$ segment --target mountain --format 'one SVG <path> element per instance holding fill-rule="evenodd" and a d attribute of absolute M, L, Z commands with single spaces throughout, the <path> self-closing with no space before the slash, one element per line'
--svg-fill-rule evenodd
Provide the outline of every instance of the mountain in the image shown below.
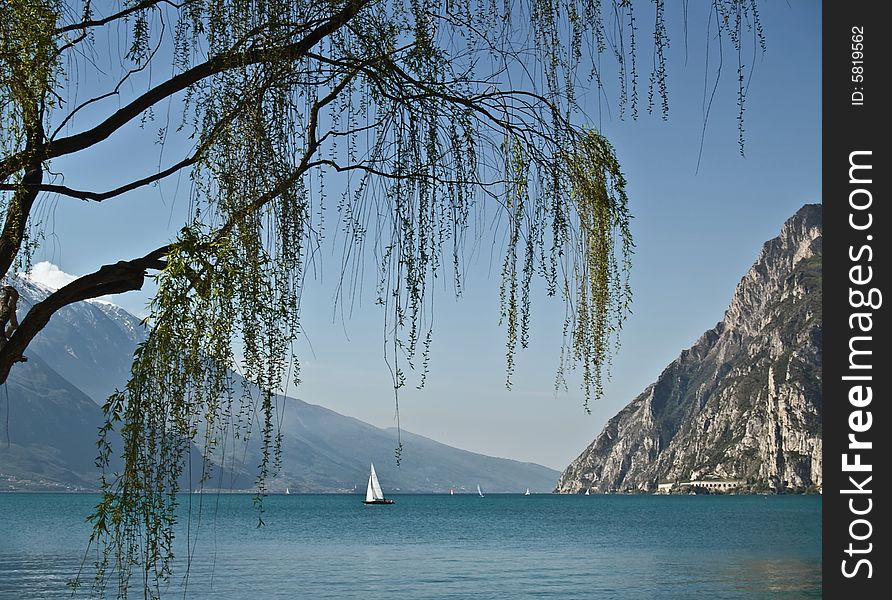
<path fill-rule="evenodd" d="M 39 333 L 25 352 L 26 356 L 37 354 L 58 373 L 94 400 L 99 405 L 103 404 L 113 391 L 128 381 L 135 346 L 145 339 L 145 330 L 138 318 L 121 308 L 109 303 L 94 300 L 73 304 L 65 307 L 55 314 L 46 328 Z M 19 314 L 24 314 L 32 305 L 48 296 L 52 290 L 38 283 L 18 277 L 13 284 L 20 293 Z"/>
<path fill-rule="evenodd" d="M 822 239 L 821 205 L 806 205 L 785 223 L 778 237 L 765 243 L 756 262 L 739 283 L 723 319 L 669 365 L 651 385 L 607 423 L 600 435 L 562 472 L 555 491 L 565 493 L 656 490 L 658 483 L 711 479 L 744 480 L 749 488 L 802 489 L 822 486 L 822 396 L 821 392 L 822 288 L 821 265 Z"/>
<path fill-rule="evenodd" d="M 487 456 L 458 449 L 406 431 L 398 433 L 395 428 L 381 429 L 322 407 L 286 397 L 280 404 L 282 467 L 276 478 L 268 482 L 271 489 L 303 492 L 364 491 L 369 475 L 369 463 L 373 461 L 385 491 L 422 492 L 475 491 L 478 483 L 485 491 L 517 493 L 528 487 L 535 492 L 549 492 L 554 486 L 558 472 L 540 465 Z M 237 473 L 243 476 L 233 481 L 226 475 L 213 479 L 206 487 L 229 489 L 249 486 L 260 459 L 260 444 L 255 440 L 233 452 L 233 440 L 227 440 L 228 456 L 237 458 L 226 460 L 227 473 Z M 400 464 L 396 465 L 395 450 L 401 440 L 403 447 Z"/>
<path fill-rule="evenodd" d="M 58 312 L 25 352 L 29 362 L 14 366 L 7 387 L 9 403 L 0 395 L 0 409 L 9 408 L 9 440 L 0 426 L 0 489 L 12 487 L 39 489 L 58 487 L 96 487 L 97 475 L 93 462 L 97 453 L 95 443 L 102 416 L 99 407 L 116 387 L 122 387 L 127 381 L 134 350 L 146 334 L 138 318 L 118 307 L 105 302 L 89 301 L 72 305 Z M 283 411 L 280 426 L 282 458 L 280 471 L 268 483 L 270 490 L 306 492 L 364 491 L 370 462 L 374 462 L 386 491 L 428 492 L 476 488 L 479 483 L 488 492 L 551 491 L 559 472 L 535 464 L 490 457 L 460 450 L 402 430 L 400 438 L 403 445 L 401 466 L 396 467 L 395 452 L 399 442 L 395 429 L 383 429 L 300 400 L 280 396 L 277 400 Z M 204 488 L 245 489 L 253 488 L 261 454 L 256 432 L 253 441 L 227 439 L 226 446 L 225 465 L 215 465 L 214 475 Z M 18 277 L 12 282 L 20 292 L 19 315 L 52 292 L 48 287 Z"/>
<path fill-rule="evenodd" d="M 51 368 L 37 354 L 29 353 L 29 361 L 14 367 L 6 384 L 6 393 L 0 399 L 4 426 L 0 431 L 0 490 L 25 486 L 31 489 L 63 489 L 67 487 L 96 488 L 96 469 L 94 462 L 97 455 L 96 439 L 102 419 L 101 411 L 94 401 Z"/>
<path fill-rule="evenodd" d="M 141 334 L 137 319 L 116 306 L 94 302 L 85 302 L 67 307 L 57 314 L 26 351 L 27 362 L 14 366 L 0 398 L 0 417 L 4 421 L 0 433 L 0 489 L 93 489 L 97 488 L 98 472 L 94 462 L 98 453 L 96 443 L 103 416 L 99 406 L 114 388 L 126 382 L 134 348 Z M 17 278 L 11 283 L 20 291 L 18 311 L 21 316 L 35 303 L 46 297 L 52 290 L 27 279 Z"/>

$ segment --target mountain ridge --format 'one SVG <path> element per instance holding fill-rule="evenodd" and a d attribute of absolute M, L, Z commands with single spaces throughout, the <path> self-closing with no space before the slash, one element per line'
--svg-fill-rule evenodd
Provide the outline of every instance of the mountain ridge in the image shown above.
<path fill-rule="evenodd" d="M 25 353 L 29 361 L 12 369 L 9 386 L 11 415 L 9 450 L 0 449 L 0 489 L 29 487 L 33 489 L 83 489 L 94 487 L 98 472 L 89 469 L 95 459 L 97 431 L 102 422 L 100 406 L 115 388 L 123 386 L 128 379 L 133 352 L 145 334 L 139 319 L 118 306 L 102 302 L 90 301 L 70 306 L 58 312 Z M 271 491 L 314 492 L 352 491 L 355 485 L 364 489 L 369 462 L 373 460 L 387 490 L 407 491 L 444 491 L 479 485 L 490 491 L 516 492 L 528 487 L 536 491 L 551 491 L 559 472 L 540 465 L 489 456 L 456 448 L 404 430 L 399 434 L 299 399 L 277 396 L 282 406 L 282 468 L 266 483 Z M 254 488 L 260 453 L 256 440 L 228 454 L 228 461 L 214 460 L 212 478 L 204 484 L 205 489 L 240 490 Z M 23 312 L 53 291 L 44 285 L 18 277 L 12 282 L 20 292 L 19 311 Z M 20 432 L 42 428 L 46 433 L 41 439 L 24 438 Z M 406 447 L 398 469 L 394 453 L 400 439 Z M 47 419 L 47 411 L 66 418 Z"/>

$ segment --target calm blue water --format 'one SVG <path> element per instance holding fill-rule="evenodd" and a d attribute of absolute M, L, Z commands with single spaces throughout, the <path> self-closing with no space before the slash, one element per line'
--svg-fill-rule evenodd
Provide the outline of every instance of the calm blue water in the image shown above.
<path fill-rule="evenodd" d="M 358 496 L 279 496 L 266 498 L 265 528 L 257 528 L 257 515 L 249 496 L 203 496 L 200 518 L 194 504 L 190 530 L 195 548 L 185 593 L 181 571 L 173 577 L 164 597 L 229 599 L 385 597 L 389 599 L 603 598 L 608 599 L 690 598 L 805 598 L 821 596 L 821 498 L 800 496 L 500 496 L 444 495 L 396 496 L 396 506 L 363 506 Z M 59 494 L 0 494 L 0 599 L 70 597 L 64 582 L 75 575 L 83 562 L 88 530 L 84 520 L 96 502 L 96 496 Z M 181 570 L 186 556 L 185 514 L 180 539 Z"/>

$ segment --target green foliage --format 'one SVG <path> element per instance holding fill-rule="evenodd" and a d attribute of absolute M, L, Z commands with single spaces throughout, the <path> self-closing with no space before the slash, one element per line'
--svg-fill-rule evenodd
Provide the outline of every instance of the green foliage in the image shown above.
<path fill-rule="evenodd" d="M 618 331 L 631 306 L 632 294 L 628 278 L 633 245 L 629 226 L 630 218 L 624 178 L 612 147 L 604 137 L 594 131 L 585 131 L 572 154 L 566 156 L 569 173 L 571 195 L 578 221 L 575 257 L 580 257 L 574 266 L 576 298 L 568 299 L 568 305 L 575 306 L 577 314 L 566 321 L 564 330 L 570 330 L 571 347 L 575 357 L 583 366 L 583 382 L 587 402 L 592 389 L 596 398 L 602 395 L 602 357 L 610 356 L 609 339 Z"/>
<path fill-rule="evenodd" d="M 50 94 L 58 69 L 58 54 L 56 50 L 54 34 L 56 20 L 61 9 L 59 0 L 4 0 L 0 5 L 0 120 L 0 143 L 5 150 L 24 148 L 24 138 L 26 125 L 42 118 L 46 109 L 56 104 L 56 97 Z"/>

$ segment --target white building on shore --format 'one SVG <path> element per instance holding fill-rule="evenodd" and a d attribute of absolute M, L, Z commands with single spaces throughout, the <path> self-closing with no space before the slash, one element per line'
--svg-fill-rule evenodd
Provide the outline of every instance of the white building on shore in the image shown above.
<path fill-rule="evenodd" d="M 726 492 L 734 490 L 747 483 L 743 480 L 735 480 L 725 479 L 721 480 L 715 479 L 697 479 L 688 481 L 658 483 L 657 488 L 657 494 L 671 494 L 674 490 L 685 487 L 706 489 L 711 491 Z"/>

